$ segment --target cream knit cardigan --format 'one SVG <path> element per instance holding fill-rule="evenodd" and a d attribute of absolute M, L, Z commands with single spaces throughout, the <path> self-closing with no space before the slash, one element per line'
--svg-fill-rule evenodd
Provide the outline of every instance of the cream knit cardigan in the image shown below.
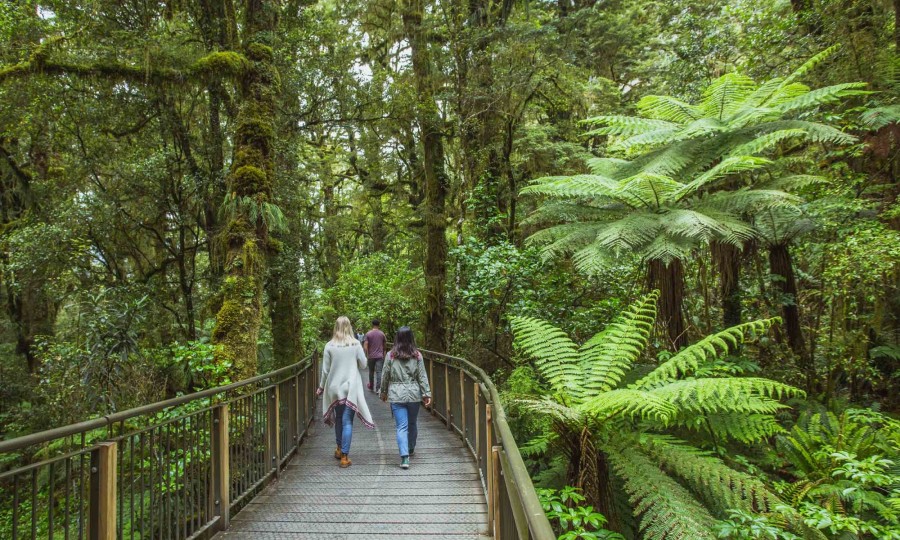
<path fill-rule="evenodd" d="M 344 404 L 352 409 L 367 428 L 374 429 L 375 425 L 367 405 L 361 376 L 358 370 L 366 368 L 367 360 L 361 344 L 355 338 L 351 345 L 339 345 L 329 342 L 325 346 L 323 356 L 322 370 L 319 387 L 323 389 L 323 420 L 328 425 L 334 425 L 334 407 Z"/>

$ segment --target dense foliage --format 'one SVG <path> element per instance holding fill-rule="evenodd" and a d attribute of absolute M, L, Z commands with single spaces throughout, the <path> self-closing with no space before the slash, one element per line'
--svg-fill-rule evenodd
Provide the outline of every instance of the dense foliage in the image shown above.
<path fill-rule="evenodd" d="M 335 316 L 346 313 L 359 331 L 379 317 L 388 332 L 409 323 L 422 344 L 471 358 L 503 383 L 516 433 L 555 528 L 565 538 L 900 538 L 900 429 L 897 422 L 900 349 L 900 100 L 900 3 L 869 0 L 482 1 L 430 0 L 273 1 L 24 0 L 0 5 L 0 437 L 9 438 L 217 385 L 299 361 L 327 339 Z"/>

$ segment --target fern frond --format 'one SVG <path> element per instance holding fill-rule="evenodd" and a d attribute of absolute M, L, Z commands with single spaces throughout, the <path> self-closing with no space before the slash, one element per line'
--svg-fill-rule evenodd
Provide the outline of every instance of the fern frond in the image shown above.
<path fill-rule="evenodd" d="M 758 189 L 743 188 L 733 191 L 720 191 L 707 195 L 700 203 L 695 206 L 695 210 L 711 215 L 722 212 L 730 216 L 735 216 L 743 214 L 756 214 L 765 210 L 786 208 L 799 210 L 799 206 L 802 202 L 801 197 L 776 189 Z M 746 223 L 741 219 L 740 224 L 746 227 Z"/>
<path fill-rule="evenodd" d="M 806 137 L 809 141 L 823 143 L 828 143 L 842 145 L 852 144 L 856 142 L 857 138 L 832 127 L 821 123 L 798 120 L 778 120 L 746 128 L 747 132 L 752 131 L 760 134 L 789 129 L 803 129 L 806 133 Z"/>
<path fill-rule="evenodd" d="M 683 349 L 635 384 L 635 388 L 646 389 L 661 383 L 674 380 L 689 373 L 694 370 L 701 364 L 723 356 L 745 341 L 747 337 L 768 332 L 771 327 L 780 322 L 779 317 L 748 322 L 734 326 L 709 336 L 698 342 Z"/>
<path fill-rule="evenodd" d="M 587 160 L 587 165 L 593 174 L 615 179 L 620 178 L 616 173 L 631 164 L 631 162 L 623 159 L 613 158 L 592 158 Z"/>
<path fill-rule="evenodd" d="M 582 426 L 585 420 L 579 411 L 561 404 L 549 397 L 544 397 L 540 399 L 514 398 L 513 401 L 516 405 L 535 413 L 547 416 L 566 425 L 573 426 Z"/>
<path fill-rule="evenodd" d="M 721 120 L 732 115 L 745 99 L 751 95 L 756 88 L 755 82 L 748 77 L 737 73 L 728 73 L 713 81 L 705 90 L 700 105 L 703 115 Z"/>
<path fill-rule="evenodd" d="M 693 194 L 705 187 L 709 184 L 727 176 L 731 175 L 760 169 L 772 163 L 769 159 L 753 156 L 745 156 L 732 156 L 725 159 L 679 189 L 673 196 L 674 200 L 680 200 Z"/>
<path fill-rule="evenodd" d="M 580 364 L 583 375 L 583 384 L 584 392 L 589 395 L 608 391 L 618 386 L 627 371 L 631 369 L 646 347 L 656 319 L 656 306 L 660 292 L 655 290 L 630 304 L 612 323 L 581 346 L 580 350 L 581 356 Z"/>
<path fill-rule="evenodd" d="M 861 115 L 861 123 L 870 129 L 877 130 L 894 123 L 900 122 L 900 104 L 896 104 L 888 106 L 869 109 Z"/>
<path fill-rule="evenodd" d="M 700 495 L 706 505 L 722 514 L 730 507 L 755 512 L 770 512 L 783 502 L 767 488 L 763 482 L 756 477 L 734 470 L 712 455 L 689 446 L 671 437 L 647 435 L 645 439 L 644 449 L 661 464 L 664 469 L 679 478 L 694 492 Z"/>
<path fill-rule="evenodd" d="M 698 413 L 705 414 L 736 413 L 755 414 L 771 414 L 785 407 L 773 399 L 803 395 L 802 391 L 785 384 L 762 378 L 735 377 L 725 378 L 701 378 L 673 381 L 649 391 L 657 396 L 670 402 L 685 414 L 694 416 Z"/>
<path fill-rule="evenodd" d="M 746 444 L 756 443 L 785 431 L 771 413 L 742 413 L 731 413 L 709 414 L 701 421 L 695 416 L 685 417 L 683 422 L 678 418 L 674 419 L 674 424 L 699 433 L 711 433 L 718 441 L 736 441 Z M 781 408 L 785 408 L 785 406 L 775 403 Z"/>
<path fill-rule="evenodd" d="M 664 397 L 659 396 L 651 392 L 631 389 L 619 389 L 609 391 L 587 399 L 579 406 L 579 410 L 591 415 L 600 420 L 607 420 L 615 418 L 633 418 L 648 419 L 666 425 L 673 416 L 677 413 L 677 409 Z"/>
<path fill-rule="evenodd" d="M 610 150 L 619 150 L 628 151 L 638 147 L 652 147 L 678 140 L 679 129 L 675 128 L 664 128 L 638 134 L 624 139 L 617 140 L 610 144 Z"/>
<path fill-rule="evenodd" d="M 706 508 L 696 500 L 690 492 L 663 472 L 656 463 L 640 452 L 630 447 L 619 450 L 609 449 L 607 453 L 616 474 L 622 479 L 624 489 L 628 495 L 635 515 L 640 521 L 640 530 L 642 537 L 648 540 L 712 540 L 716 537 L 712 530 L 716 521 Z"/>
<path fill-rule="evenodd" d="M 677 129 L 678 125 L 667 121 L 639 117 L 635 116 L 615 115 L 591 117 L 583 122 L 587 123 L 604 126 L 585 133 L 586 136 L 609 135 L 628 137 L 652 131 L 664 129 Z"/>
<path fill-rule="evenodd" d="M 700 239 L 706 241 L 716 238 L 738 245 L 753 237 L 753 228 L 748 225 L 737 216 L 723 212 L 687 210 L 677 209 L 669 212 L 665 215 L 666 219 L 667 232 L 673 235 L 689 238 Z"/>
<path fill-rule="evenodd" d="M 767 151 L 783 141 L 795 137 L 801 137 L 806 135 L 806 131 L 799 129 L 787 129 L 770 132 L 761 135 L 748 142 L 736 147 L 730 152 L 730 156 L 756 155 Z"/>
<path fill-rule="evenodd" d="M 699 119 L 703 116 L 702 111 L 697 107 L 684 102 L 670 96 L 654 95 L 650 95 L 642 98 L 637 105 L 638 110 L 648 118 L 683 124 Z"/>
<path fill-rule="evenodd" d="M 674 260 L 687 260 L 696 246 L 693 240 L 680 236 L 665 235 L 658 235 L 651 244 L 647 246 L 638 253 L 643 261 L 657 260 L 667 265 Z"/>
<path fill-rule="evenodd" d="M 512 317 L 510 321 L 515 337 L 514 345 L 526 355 L 532 358 L 535 367 L 551 386 L 556 393 L 566 396 L 570 396 L 570 390 L 578 384 L 579 376 L 577 347 L 562 330 L 544 321 L 529 317 Z"/>
<path fill-rule="evenodd" d="M 778 104 L 776 108 L 783 114 L 798 110 L 803 110 L 810 109 L 825 104 L 837 102 L 846 97 L 871 94 L 872 93 L 861 89 L 865 87 L 867 83 L 857 82 L 840 84 L 819 88 L 808 92 Z"/>
<path fill-rule="evenodd" d="M 779 88 L 783 88 L 795 82 L 836 54 L 840 47 L 838 43 L 818 53 L 809 59 L 780 83 Z"/>
<path fill-rule="evenodd" d="M 537 179 L 530 185 L 521 190 L 521 194 L 534 194 L 555 197 L 577 198 L 582 197 L 612 197 L 619 187 L 619 182 L 599 175 L 575 175 L 569 176 L 546 177 Z"/>
<path fill-rule="evenodd" d="M 777 177 L 771 180 L 758 184 L 758 188 L 764 190 L 779 190 L 785 192 L 799 190 L 808 186 L 825 182 L 825 178 L 821 176 L 805 174 L 797 174 Z M 783 160 L 779 160 L 780 165 Z"/>

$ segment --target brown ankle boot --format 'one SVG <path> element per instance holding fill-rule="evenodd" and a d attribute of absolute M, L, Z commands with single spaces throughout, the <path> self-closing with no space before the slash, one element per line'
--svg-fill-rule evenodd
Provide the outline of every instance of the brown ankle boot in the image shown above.
<path fill-rule="evenodd" d="M 342 454 L 341 457 L 340 466 L 341 468 L 345 468 L 350 467 L 352 463 L 347 454 Z"/>
<path fill-rule="evenodd" d="M 335 451 L 334 454 L 335 459 L 341 460 L 341 454 L 342 456 L 341 448 L 340 446 L 337 446 Z"/>

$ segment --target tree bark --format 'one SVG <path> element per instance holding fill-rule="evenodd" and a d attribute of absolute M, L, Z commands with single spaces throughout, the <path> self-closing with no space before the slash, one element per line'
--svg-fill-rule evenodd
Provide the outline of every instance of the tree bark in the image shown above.
<path fill-rule="evenodd" d="M 445 202 L 449 185 L 444 162 L 443 122 L 434 97 L 435 90 L 434 69 L 428 46 L 428 40 L 423 24 L 424 0 L 404 0 L 402 17 L 406 36 L 410 44 L 413 70 L 415 78 L 417 98 L 416 113 L 423 145 L 423 162 L 425 178 L 425 204 L 424 212 L 426 251 L 425 258 L 426 298 L 425 321 L 425 343 L 427 347 L 440 351 L 446 351 L 446 334 L 445 329 L 446 309 L 445 292 L 447 255 Z"/>
<path fill-rule="evenodd" d="M 268 305 L 270 314 L 272 329 L 273 352 L 276 368 L 284 367 L 298 362 L 303 358 L 302 325 L 301 309 L 297 297 L 293 292 L 292 281 L 284 272 L 277 271 L 270 274 L 270 280 L 267 289 Z"/>
<path fill-rule="evenodd" d="M 245 9 L 243 52 L 250 64 L 240 83 L 241 100 L 234 139 L 234 154 L 231 169 L 226 180 L 227 192 L 231 198 L 230 215 L 218 239 L 225 249 L 225 278 L 220 289 L 222 304 L 216 316 L 216 323 L 213 333 L 213 342 L 219 346 L 219 361 L 231 363 L 234 379 L 254 376 L 257 369 L 257 344 L 262 318 L 261 296 L 269 247 L 269 225 L 260 216 L 263 205 L 272 204 L 272 192 L 275 179 L 274 168 L 276 102 L 280 89 L 280 81 L 271 41 L 276 34 L 278 3 L 274 0 L 248 0 Z"/>
<path fill-rule="evenodd" d="M 769 254 L 770 272 L 773 276 L 777 276 L 776 285 L 781 294 L 782 313 L 787 340 L 789 346 L 799 358 L 800 366 L 809 378 L 812 374 L 810 361 L 807 354 L 801 326 L 799 306 L 797 300 L 797 287 L 793 267 L 792 258 L 787 245 L 781 244 L 769 246 Z"/>
<path fill-rule="evenodd" d="M 659 260 L 653 260 L 649 262 L 649 276 L 650 287 L 660 290 L 659 313 L 659 323 L 665 327 L 669 347 L 675 351 L 688 344 L 686 329 L 683 313 L 684 285 L 684 274 L 682 262 L 676 259 L 666 264 Z"/>
<path fill-rule="evenodd" d="M 712 253 L 719 275 L 719 291 L 723 312 L 723 324 L 725 328 L 731 327 L 740 324 L 742 319 L 741 293 L 740 286 L 740 276 L 742 253 L 739 248 L 731 244 L 714 241 L 710 244 Z"/>

